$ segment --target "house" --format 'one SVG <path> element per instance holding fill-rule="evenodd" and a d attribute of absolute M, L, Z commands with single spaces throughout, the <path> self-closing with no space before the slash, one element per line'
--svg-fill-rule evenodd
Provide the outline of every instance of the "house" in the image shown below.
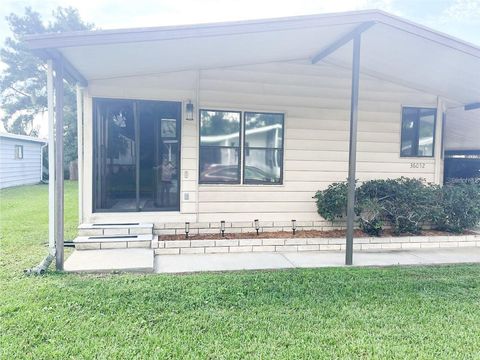
<path fill-rule="evenodd" d="M 312 195 L 332 182 L 350 180 L 348 238 L 352 239 L 353 227 L 354 180 L 394 178 L 402 176 L 422 178 L 440 185 L 443 181 L 446 123 L 455 124 L 455 116 L 447 117 L 449 110 L 480 107 L 480 48 L 473 45 L 384 12 L 366 11 L 213 24 L 33 35 L 26 38 L 28 46 L 48 61 L 52 115 L 54 89 L 57 101 L 61 101 L 63 78 L 76 84 L 79 103 L 80 229 L 83 235 L 117 236 L 136 233 L 145 226 L 155 235 L 175 233 L 183 234 L 188 222 L 191 232 L 217 233 L 224 225 L 230 231 L 253 231 L 254 220 L 259 219 L 263 231 L 291 228 L 293 218 L 298 227 L 324 229 L 333 226 L 319 218 Z M 62 181 L 57 183 L 56 209 L 61 212 Z M 474 136 L 466 146 L 479 149 L 478 138 Z M 61 126 L 62 114 L 57 106 L 56 126 Z M 54 235 L 62 242 L 63 234 L 61 229 Z M 62 146 L 62 139 L 56 139 L 57 148 Z"/>
<path fill-rule="evenodd" d="M 42 154 L 43 148 L 48 141 L 34 137 L 7 133 L 0 133 L 0 188 L 4 188 L 22 185 L 35 184 L 42 181 L 43 158 Z"/>

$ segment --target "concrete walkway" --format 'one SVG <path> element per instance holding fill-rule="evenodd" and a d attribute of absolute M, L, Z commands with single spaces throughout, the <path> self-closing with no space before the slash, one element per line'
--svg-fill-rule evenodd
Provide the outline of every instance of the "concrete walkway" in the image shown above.
<path fill-rule="evenodd" d="M 154 268 L 154 259 L 153 250 L 149 249 L 111 249 L 107 250 L 76 250 L 66 259 L 64 266 L 65 271 L 70 272 L 110 272 L 114 271 L 143 272 L 153 272 Z"/>
<path fill-rule="evenodd" d="M 338 252 L 299 252 L 277 253 L 239 253 L 217 254 L 183 255 L 156 255 L 155 260 L 155 273 L 187 273 L 192 272 L 246 270 L 261 269 L 313 268 L 344 266 L 345 256 L 344 251 Z M 427 249 L 392 251 L 363 251 L 354 253 L 354 266 L 374 266 L 407 265 L 443 264 L 460 263 L 480 263 L 480 247 L 466 247 L 464 248 Z"/>

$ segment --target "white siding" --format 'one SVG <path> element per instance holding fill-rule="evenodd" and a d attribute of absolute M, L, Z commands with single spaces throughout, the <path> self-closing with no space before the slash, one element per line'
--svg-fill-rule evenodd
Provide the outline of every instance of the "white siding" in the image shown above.
<path fill-rule="evenodd" d="M 0 188 L 4 188 L 14 186 L 39 183 L 41 180 L 41 148 L 42 144 L 35 142 L 22 140 L 18 140 L 2 137 L 0 137 Z M 15 159 L 15 145 L 23 145 L 23 159 Z"/>
<path fill-rule="evenodd" d="M 330 65 L 311 65 L 296 63 L 276 63 L 220 69 L 201 70 L 199 84 L 199 108 L 234 110 L 284 112 L 285 119 L 284 185 L 198 185 L 198 121 L 190 122 L 183 120 L 182 155 L 182 193 L 189 192 L 189 201 L 182 200 L 181 213 L 164 213 L 162 217 L 170 221 L 250 221 L 255 218 L 267 221 L 288 221 L 293 218 L 302 221 L 319 220 L 312 197 L 317 189 L 323 189 L 332 182 L 346 180 L 348 168 L 348 151 L 350 100 L 350 72 Z M 362 75 L 360 83 L 359 121 L 357 179 L 364 180 L 404 176 L 424 178 L 428 181 L 434 181 L 435 159 L 400 158 L 401 105 L 437 107 L 438 97 Z M 147 77 L 97 81 L 90 84 L 90 96 L 101 96 L 185 101 L 189 99 L 195 100 L 195 71 Z M 158 219 L 159 214 L 129 214 L 128 219 L 148 220 Z M 99 220 L 103 215 L 112 219 L 113 215 L 91 214 L 90 209 L 86 209 L 86 218 Z M 411 168 L 412 162 L 425 164 L 420 168 Z M 91 153 L 87 152 L 85 157 L 90 157 L 85 166 L 91 166 Z M 86 200 L 91 199 L 91 193 L 85 195 Z M 86 114 L 86 119 L 91 121 L 91 114 Z M 438 138 L 436 146 L 440 146 Z"/>

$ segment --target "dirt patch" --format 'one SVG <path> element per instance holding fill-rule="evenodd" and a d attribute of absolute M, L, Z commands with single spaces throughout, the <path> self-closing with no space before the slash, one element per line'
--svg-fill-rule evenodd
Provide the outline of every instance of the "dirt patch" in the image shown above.
<path fill-rule="evenodd" d="M 257 236 L 256 232 L 234 233 L 228 233 L 228 229 L 226 229 L 224 238 L 219 234 L 202 234 L 190 235 L 188 239 L 193 240 L 216 239 L 252 239 L 257 238 L 261 239 L 276 238 L 342 238 L 346 237 L 346 230 L 332 230 L 328 231 L 312 230 L 297 230 L 294 236 L 292 231 L 260 232 Z M 403 234 L 399 236 L 447 236 L 456 235 L 451 233 L 434 230 L 426 230 L 418 234 Z M 158 240 L 184 240 L 186 235 L 182 234 L 183 235 L 160 235 Z M 366 234 L 360 230 L 355 230 L 354 237 L 370 237 L 370 235 Z M 398 236 L 393 234 L 390 230 L 385 230 L 380 237 L 387 237 Z M 471 232 L 465 232 L 464 235 L 469 234 L 474 234 Z"/>

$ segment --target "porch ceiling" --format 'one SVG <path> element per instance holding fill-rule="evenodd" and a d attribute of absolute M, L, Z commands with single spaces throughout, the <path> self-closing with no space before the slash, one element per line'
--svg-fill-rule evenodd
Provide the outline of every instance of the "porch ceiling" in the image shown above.
<path fill-rule="evenodd" d="M 362 35 L 361 72 L 434 94 L 464 104 L 480 101 L 480 48 L 475 46 L 379 11 L 360 12 L 226 23 L 187 26 L 81 32 L 28 36 L 26 40 L 32 49 L 40 51 L 57 51 L 67 60 L 88 80 L 134 76 L 195 69 L 201 69 L 280 61 L 308 60 L 363 22 L 372 21 L 377 23 Z M 351 67 L 351 44 L 341 48 L 323 60 Z"/>

